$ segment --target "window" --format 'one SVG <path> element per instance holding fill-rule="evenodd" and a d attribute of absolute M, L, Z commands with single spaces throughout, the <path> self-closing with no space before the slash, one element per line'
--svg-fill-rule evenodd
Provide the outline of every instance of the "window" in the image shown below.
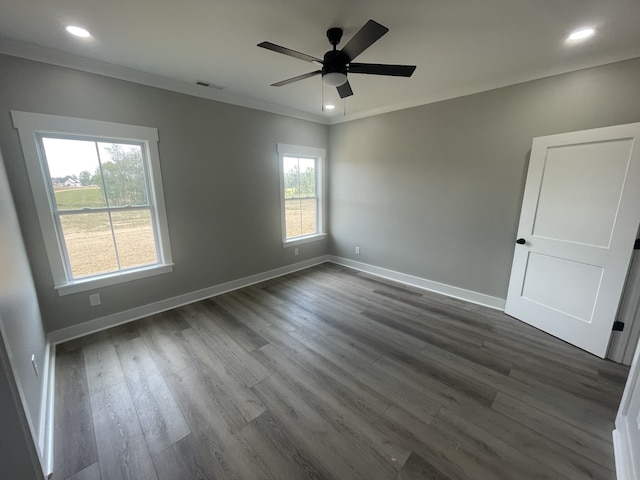
<path fill-rule="evenodd" d="M 325 237 L 323 222 L 323 190 L 322 169 L 325 153 L 323 149 L 282 144 L 278 144 L 278 149 L 281 183 L 282 223 L 282 235 L 284 247 L 320 239 Z"/>
<path fill-rule="evenodd" d="M 18 129 L 56 289 L 63 295 L 171 271 L 171 258 L 157 147 L 157 131 L 151 128 L 72 118 L 12 111 L 14 124 Z"/>

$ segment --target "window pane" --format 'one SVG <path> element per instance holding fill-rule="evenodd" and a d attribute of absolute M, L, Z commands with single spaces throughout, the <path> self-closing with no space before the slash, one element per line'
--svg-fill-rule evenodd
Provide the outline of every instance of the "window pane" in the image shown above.
<path fill-rule="evenodd" d="M 150 210 L 133 210 L 135 211 L 112 212 L 112 219 L 121 269 L 133 268 L 138 266 L 154 264 L 158 262 Z"/>
<path fill-rule="evenodd" d="M 299 171 L 298 158 L 285 156 L 283 159 L 284 183 L 284 192 L 285 198 L 295 198 L 299 196 Z"/>
<path fill-rule="evenodd" d="M 313 159 L 299 158 L 299 172 L 300 196 L 315 196 L 316 186 L 315 160 Z"/>
<path fill-rule="evenodd" d="M 286 237 L 287 239 L 299 236 L 302 234 L 301 219 L 301 200 L 297 199 L 285 199 L 285 217 Z"/>
<path fill-rule="evenodd" d="M 143 154 L 141 146 L 115 143 L 102 143 L 98 144 L 102 166 L 102 174 L 109 206 L 148 205 Z"/>
<path fill-rule="evenodd" d="M 65 243 L 67 248 L 72 275 L 75 278 L 116 271 L 118 267 L 108 213 L 90 213 L 83 214 L 62 215 L 60 219 Z"/>
<path fill-rule="evenodd" d="M 106 205 L 101 185 L 99 165 L 95 142 L 82 140 L 53 138 L 43 137 L 42 141 L 56 204 L 59 210 L 98 207 L 102 207 Z"/>
<path fill-rule="evenodd" d="M 300 203 L 301 211 L 301 235 L 309 235 L 317 233 L 316 215 L 317 203 L 317 198 L 307 198 L 305 199 L 301 199 L 301 205 Z"/>

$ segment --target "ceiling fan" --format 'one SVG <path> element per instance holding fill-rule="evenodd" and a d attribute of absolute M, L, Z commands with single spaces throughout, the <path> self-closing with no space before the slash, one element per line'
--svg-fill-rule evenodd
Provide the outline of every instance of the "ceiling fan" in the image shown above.
<path fill-rule="evenodd" d="M 324 60 L 268 42 L 259 43 L 258 46 L 279 53 L 323 66 L 321 69 L 278 82 L 271 85 L 278 87 L 318 75 L 322 75 L 323 82 L 328 85 L 336 87 L 341 99 L 354 94 L 347 78 L 348 73 L 367 74 L 393 76 L 410 77 L 416 69 L 416 65 L 403 65 L 360 63 L 353 63 L 354 59 L 389 31 L 388 28 L 370 19 L 351 39 L 340 51 L 336 49 L 341 40 L 344 31 L 340 28 L 330 28 L 327 32 L 327 38 L 334 49 L 324 53 Z"/>

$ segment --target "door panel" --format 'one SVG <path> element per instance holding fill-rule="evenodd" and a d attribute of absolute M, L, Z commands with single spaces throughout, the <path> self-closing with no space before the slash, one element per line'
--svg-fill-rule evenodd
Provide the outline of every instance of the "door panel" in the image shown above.
<path fill-rule="evenodd" d="M 587 323 L 591 323 L 595 304 L 601 284 L 603 269 L 599 267 L 539 253 L 530 252 L 524 276 L 522 297 L 530 301 L 545 305 L 556 312 L 568 315 Z"/>
<path fill-rule="evenodd" d="M 553 239 L 577 242 L 595 246 L 609 246 L 614 222 L 619 205 L 622 189 L 628 169 L 632 144 L 630 138 L 617 141 L 553 147 L 548 149 L 533 230 L 534 235 Z"/>
<path fill-rule="evenodd" d="M 521 320 L 599 356 L 604 357 L 625 279 L 640 218 L 640 148 L 636 145 L 640 139 L 640 123 L 535 138 L 533 143 L 518 233 L 525 243 L 516 245 L 505 312 Z"/>

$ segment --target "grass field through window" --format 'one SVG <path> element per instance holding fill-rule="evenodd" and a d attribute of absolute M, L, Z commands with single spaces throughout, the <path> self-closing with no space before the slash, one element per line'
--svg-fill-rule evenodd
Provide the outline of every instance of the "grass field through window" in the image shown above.
<path fill-rule="evenodd" d="M 157 256 L 150 209 L 128 211 L 115 211 L 110 214 L 105 212 L 95 213 L 91 212 L 60 216 L 60 221 L 74 279 L 118 270 L 116 255 L 116 247 L 120 261 L 120 268 L 125 269 L 157 263 Z M 57 205 L 59 210 L 106 207 L 101 189 L 94 186 L 87 187 L 62 187 L 54 190 Z"/>
<path fill-rule="evenodd" d="M 309 198 L 303 199 L 293 198 L 291 199 L 285 199 L 286 231 L 286 238 L 289 238 L 317 233 L 316 216 L 317 198 Z"/>

